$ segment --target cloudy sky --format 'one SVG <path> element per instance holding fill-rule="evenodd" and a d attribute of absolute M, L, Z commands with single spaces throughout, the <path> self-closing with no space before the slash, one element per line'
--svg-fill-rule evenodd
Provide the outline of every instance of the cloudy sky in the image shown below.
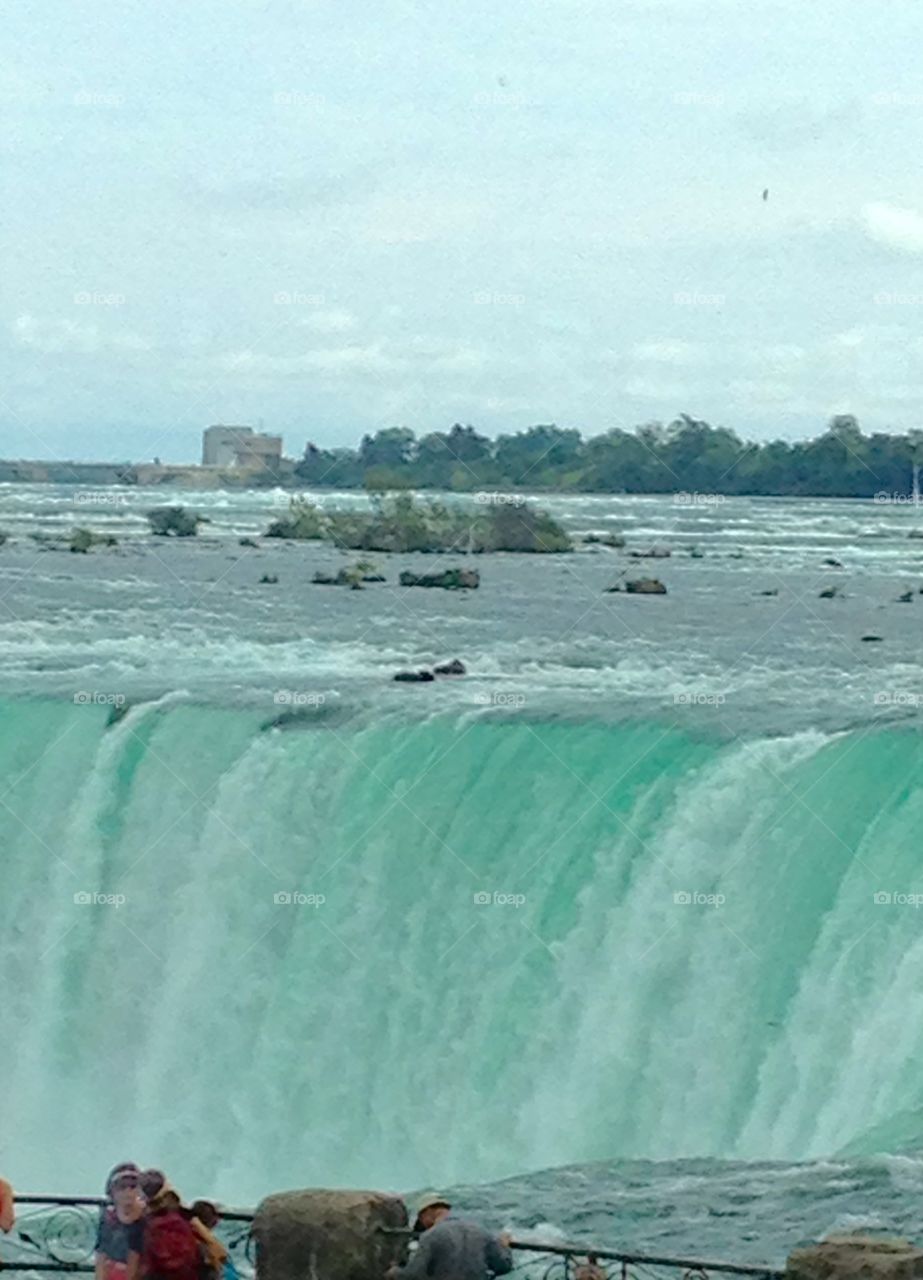
<path fill-rule="evenodd" d="M 300 453 L 307 437 L 324 444 L 354 443 L 362 432 L 400 423 L 421 431 L 469 421 L 492 434 L 546 421 L 594 432 L 689 412 L 755 437 L 812 435 L 833 412 L 855 412 L 867 428 L 923 426 L 923 76 L 918 68 L 923 6 L 916 0 L 301 0 L 27 0 L 4 11 L 6 69 L 0 72 L 3 266 L 0 299 L 0 456 L 194 459 L 208 422 L 249 422 L 283 432 L 288 453 Z"/>

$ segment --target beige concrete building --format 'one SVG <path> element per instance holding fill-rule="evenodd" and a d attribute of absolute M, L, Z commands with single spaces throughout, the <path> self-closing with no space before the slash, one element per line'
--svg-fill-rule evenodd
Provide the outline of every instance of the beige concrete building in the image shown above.
<path fill-rule="evenodd" d="M 227 468 L 256 469 L 272 468 L 281 461 L 283 442 L 281 436 L 255 432 L 251 427 L 235 425 L 212 425 L 203 431 L 202 465 Z"/>

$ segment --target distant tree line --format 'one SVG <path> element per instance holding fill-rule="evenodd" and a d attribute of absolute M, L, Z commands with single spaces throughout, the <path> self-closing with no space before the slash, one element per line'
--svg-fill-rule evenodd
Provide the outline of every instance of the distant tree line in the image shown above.
<path fill-rule="evenodd" d="M 364 488 L 374 491 L 430 488 L 460 491 L 503 488 L 573 492 L 660 493 L 694 492 L 745 495 L 872 497 L 879 493 L 910 494 L 914 460 L 923 459 L 918 433 L 864 435 L 852 415 L 835 416 L 821 435 L 806 441 L 745 442 L 733 431 L 683 414 L 670 424 L 648 423 L 632 431 L 615 429 L 585 440 L 578 430 L 542 424 L 492 441 L 469 425 L 456 424 L 448 432 L 432 432 L 419 438 L 408 428 L 392 427 L 364 437 L 358 448 L 321 449 L 310 442 L 294 471 L 302 485 Z"/>

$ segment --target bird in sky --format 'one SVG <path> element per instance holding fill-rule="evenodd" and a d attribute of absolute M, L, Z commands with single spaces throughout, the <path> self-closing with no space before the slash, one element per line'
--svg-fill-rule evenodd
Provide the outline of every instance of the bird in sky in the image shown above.
<path fill-rule="evenodd" d="M 763 190 L 762 197 L 763 202 L 767 202 L 769 197 L 769 189 L 768 187 Z"/>

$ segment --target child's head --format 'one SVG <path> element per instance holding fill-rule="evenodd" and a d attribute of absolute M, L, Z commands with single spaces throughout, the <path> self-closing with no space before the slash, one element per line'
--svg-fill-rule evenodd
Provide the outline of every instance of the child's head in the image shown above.
<path fill-rule="evenodd" d="M 220 1215 L 215 1205 L 207 1200 L 201 1199 L 195 1201 L 190 1208 L 191 1215 L 199 1220 L 203 1226 L 212 1230 L 220 1221 Z"/>

